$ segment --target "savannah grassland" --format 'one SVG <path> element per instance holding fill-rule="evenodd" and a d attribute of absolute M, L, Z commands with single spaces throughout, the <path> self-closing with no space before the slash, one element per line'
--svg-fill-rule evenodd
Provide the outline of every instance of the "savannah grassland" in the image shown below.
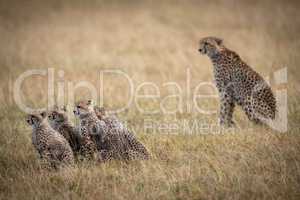
<path fill-rule="evenodd" d="M 300 113 L 299 83 L 300 47 L 300 3 L 296 1 L 171 1 L 67 1 L 0 1 L 0 90 L 0 199 L 256 199 L 300 199 L 300 136 L 299 129 Z M 135 161 L 124 163 L 116 161 L 103 164 L 83 163 L 57 171 L 50 171 L 43 168 L 31 143 L 31 129 L 25 123 L 25 114 L 15 103 L 13 96 L 13 85 L 18 76 L 29 69 L 45 69 L 54 67 L 56 83 L 58 79 L 58 70 L 64 70 L 64 80 L 75 84 L 81 81 L 88 81 L 99 89 L 99 69 L 120 69 L 132 79 L 135 87 L 144 82 L 154 82 L 161 92 L 159 100 L 140 99 L 138 103 L 143 109 L 151 110 L 159 108 L 158 101 L 171 94 L 178 92 L 175 87 L 167 87 L 163 84 L 174 80 L 182 89 L 183 109 L 173 114 L 146 114 L 138 110 L 134 102 L 123 112 L 118 114 L 119 118 L 128 123 L 138 137 L 147 147 L 152 155 L 152 159 L 147 161 Z M 252 126 L 238 107 L 234 115 L 238 128 L 233 131 L 224 130 L 221 134 L 214 134 L 205 128 L 188 135 L 180 130 L 157 129 L 153 131 L 142 128 L 146 119 L 162 124 L 187 121 L 203 124 L 216 123 L 217 114 L 208 115 L 187 109 L 186 104 L 192 101 L 186 90 L 186 72 L 190 69 L 191 79 L 191 92 L 201 82 L 213 80 L 212 67 L 207 57 L 201 56 L 197 51 L 199 38 L 211 35 L 223 38 L 226 46 L 238 52 L 243 59 L 265 77 L 269 76 L 273 90 L 288 90 L 288 132 L 280 133 L 267 127 Z M 104 86 L 105 106 L 111 110 L 127 103 L 129 91 L 126 79 L 115 76 L 106 76 Z M 22 86 L 22 100 L 28 105 L 36 107 L 47 105 L 47 78 L 43 76 L 34 76 L 25 80 Z M 277 86 L 272 77 L 273 72 L 284 67 L 288 67 L 288 83 Z M 218 99 L 198 99 L 198 106 L 204 110 L 218 109 Z M 163 106 L 170 110 L 177 108 L 180 103 L 176 98 L 169 98 Z M 89 93 L 84 87 L 76 90 L 75 99 L 89 98 Z M 212 94 L 213 90 L 209 87 L 201 87 L 199 94 Z M 156 94 L 152 87 L 145 87 L 143 93 L 148 94 Z M 65 102 L 70 101 L 65 94 Z"/>

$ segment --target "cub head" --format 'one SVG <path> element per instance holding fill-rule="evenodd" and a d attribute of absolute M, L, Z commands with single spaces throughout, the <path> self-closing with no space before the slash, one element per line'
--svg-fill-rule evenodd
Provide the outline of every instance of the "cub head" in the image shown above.
<path fill-rule="evenodd" d="M 42 113 L 28 114 L 26 117 L 26 121 L 29 125 L 33 127 L 37 127 L 43 122 L 44 122 L 47 117 L 47 113 L 45 112 L 40 112 Z"/>
<path fill-rule="evenodd" d="M 63 123 L 67 121 L 68 120 L 67 111 L 66 107 L 65 106 L 61 108 L 60 108 L 56 106 L 55 108 L 48 113 L 48 119 L 50 123 L 52 126 L 55 125 Z"/>
<path fill-rule="evenodd" d="M 75 107 L 73 113 L 74 111 L 75 116 L 83 116 L 87 114 L 89 114 L 93 112 L 94 112 L 94 108 L 92 100 L 89 100 L 85 101 L 80 101 L 75 104 Z"/>
<path fill-rule="evenodd" d="M 94 111 L 98 118 L 99 119 L 101 120 L 105 117 L 106 113 L 106 112 L 104 107 L 94 106 Z"/>
<path fill-rule="evenodd" d="M 201 39 L 200 42 L 199 52 L 204 55 L 206 54 L 207 55 L 210 57 L 216 55 L 220 50 L 223 46 L 223 40 L 216 37 L 205 37 Z"/>

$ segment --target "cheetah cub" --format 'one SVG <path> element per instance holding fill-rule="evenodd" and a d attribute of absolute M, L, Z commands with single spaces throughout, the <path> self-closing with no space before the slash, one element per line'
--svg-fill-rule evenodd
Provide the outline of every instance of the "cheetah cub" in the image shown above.
<path fill-rule="evenodd" d="M 74 111 L 73 111 L 75 116 L 79 118 L 80 122 L 80 129 L 83 135 L 85 135 L 88 137 L 90 137 L 96 147 L 97 151 L 100 152 L 103 150 L 103 143 L 102 145 L 105 136 L 107 132 L 107 127 L 104 122 L 104 121 L 98 119 L 98 118 L 95 112 L 92 104 L 93 104 L 91 100 L 87 100 L 89 101 L 81 101 L 77 103 L 76 103 Z M 101 154 L 98 159 L 101 161 Z"/>
<path fill-rule="evenodd" d="M 148 151 L 144 145 L 139 141 L 137 139 L 131 131 L 115 116 L 110 116 L 106 115 L 105 108 L 96 106 L 95 105 L 94 110 L 98 118 L 98 119 L 103 120 L 108 127 L 109 136 L 110 138 L 117 137 L 123 143 L 118 145 L 124 146 L 124 147 L 123 151 L 126 152 L 124 156 L 128 159 L 149 159 L 150 155 Z"/>
<path fill-rule="evenodd" d="M 87 135 L 86 131 L 82 131 L 79 127 L 75 127 L 68 118 L 67 111 L 66 107 L 60 108 L 59 109 L 56 105 L 53 110 L 49 112 L 48 116 L 48 120 L 53 129 L 57 131 L 66 138 L 70 145 L 76 158 L 78 158 L 78 156 L 82 156 L 84 158 L 93 159 L 95 158 L 96 148 L 95 144 L 94 144 L 89 135 Z"/>
<path fill-rule="evenodd" d="M 125 127 L 122 122 L 121 122 L 114 116 L 108 116 L 104 107 L 94 106 L 94 111 L 98 119 L 101 120 L 105 122 L 109 129 L 114 129 L 120 131 L 125 129 Z"/>
<path fill-rule="evenodd" d="M 232 118 L 234 108 L 236 104 L 242 107 L 248 118 L 255 123 L 267 122 L 275 119 L 276 109 L 276 101 L 270 87 L 259 74 L 255 71 L 242 60 L 239 55 L 225 47 L 221 39 L 214 37 L 205 37 L 200 40 L 200 47 L 199 49 L 200 53 L 208 56 L 212 62 L 215 82 L 220 96 L 220 124 L 229 126 L 234 125 Z"/>
<path fill-rule="evenodd" d="M 53 129 L 49 124 L 47 120 L 47 116 L 46 112 L 39 114 L 29 114 L 26 118 L 27 123 L 32 127 L 32 142 L 35 148 L 38 152 L 41 158 L 47 162 L 53 167 L 57 169 L 59 166 L 71 164 L 75 161 L 74 160 L 73 153 L 71 148 L 66 139 L 60 134 Z"/>
<path fill-rule="evenodd" d="M 142 158 L 141 154 L 142 150 L 137 151 L 138 148 L 142 149 L 143 145 L 138 141 L 136 139 L 131 133 L 127 131 L 121 123 L 115 119 L 105 116 L 105 112 L 101 112 L 103 113 L 97 117 L 94 106 L 93 106 L 91 101 L 82 101 L 78 103 L 77 102 L 74 112 L 79 118 L 82 126 L 87 128 L 86 129 L 93 139 L 97 146 L 97 148 L 100 153 L 100 157 L 101 161 L 105 161 L 113 159 L 125 160 L 129 160 L 135 158 Z M 143 158 L 148 158 L 148 152 L 144 147 L 143 151 L 144 154 Z"/>

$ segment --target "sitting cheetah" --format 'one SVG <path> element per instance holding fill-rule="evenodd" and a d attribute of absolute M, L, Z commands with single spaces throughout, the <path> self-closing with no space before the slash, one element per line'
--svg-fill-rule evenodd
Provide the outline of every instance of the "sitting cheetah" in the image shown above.
<path fill-rule="evenodd" d="M 130 157 L 140 159 L 149 159 L 150 155 L 148 151 L 142 143 L 138 141 L 135 137 L 127 128 L 117 117 L 113 116 L 107 116 L 104 108 L 96 106 L 95 105 L 94 110 L 98 118 L 98 119 L 103 120 L 108 127 L 108 129 L 111 135 L 116 135 L 120 138 L 124 138 L 125 141 L 124 141 L 127 145 L 126 149 L 129 149 L 131 155 L 127 155 Z"/>
<path fill-rule="evenodd" d="M 123 124 L 114 116 L 107 116 L 106 113 L 105 108 L 103 107 L 94 106 L 94 111 L 98 119 L 103 121 L 108 125 L 109 129 L 115 129 L 119 131 L 124 129 L 125 128 Z"/>
<path fill-rule="evenodd" d="M 136 156 L 141 154 L 137 153 L 133 147 L 136 143 L 141 145 L 135 138 L 132 134 L 125 132 L 123 128 L 110 128 L 113 127 L 117 127 L 116 124 L 121 123 L 114 120 L 110 121 L 104 119 L 110 119 L 103 116 L 103 115 L 99 116 L 100 119 L 98 119 L 91 101 L 82 101 L 77 103 L 74 111 L 74 114 L 78 116 L 80 120 L 81 125 L 86 128 L 86 129 L 93 139 L 97 146 L 97 148 L 100 153 L 102 161 L 106 161 L 112 159 L 128 160 L 134 158 L 140 158 L 143 156 Z M 148 158 L 148 157 L 145 156 L 143 157 Z M 108 123 L 113 122 L 115 123 Z"/>
<path fill-rule="evenodd" d="M 225 47 L 221 39 L 214 37 L 205 37 L 200 40 L 200 46 L 199 50 L 201 54 L 206 54 L 211 60 L 213 64 L 214 77 L 219 94 L 221 107 L 220 110 L 220 124 L 229 126 L 233 125 L 232 116 L 235 104 L 240 105 L 250 120 L 256 123 L 266 122 L 266 121 L 275 119 L 276 107 L 276 101 L 271 89 L 260 75 L 249 66 L 234 52 Z"/>
<path fill-rule="evenodd" d="M 99 144 L 103 139 L 103 138 L 107 131 L 107 128 L 105 124 L 102 120 L 99 120 L 92 106 L 92 101 L 80 101 L 75 105 L 74 114 L 79 118 L 80 122 L 80 128 L 89 135 L 96 145 L 96 146 L 99 151 Z"/>
<path fill-rule="evenodd" d="M 53 129 L 57 131 L 65 137 L 69 143 L 76 157 L 76 159 L 79 155 L 89 159 L 94 159 L 97 151 L 94 143 L 91 139 L 90 137 L 85 130 L 74 126 L 73 125 L 68 118 L 67 113 L 66 106 L 61 109 L 57 107 L 56 107 L 51 111 L 49 112 L 48 117 L 49 122 Z"/>
<path fill-rule="evenodd" d="M 26 120 L 29 125 L 31 125 L 33 129 L 32 134 L 32 142 L 34 146 L 40 155 L 42 159 L 50 163 L 52 167 L 57 168 L 62 164 L 73 164 L 74 160 L 72 149 L 64 137 L 53 129 L 52 129 L 47 120 L 47 114 L 44 112 L 40 114 L 31 114 L 27 116 Z"/>

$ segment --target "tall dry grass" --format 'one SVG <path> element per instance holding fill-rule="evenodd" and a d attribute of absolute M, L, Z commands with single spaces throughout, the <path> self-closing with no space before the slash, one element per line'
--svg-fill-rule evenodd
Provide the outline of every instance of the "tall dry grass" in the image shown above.
<path fill-rule="evenodd" d="M 0 199 L 6 199 L 300 199 L 300 184 L 299 85 L 300 17 L 299 10 L 300 6 L 298 1 L 180 1 L 121 1 L 67 1 L 46 2 L 38 1 L 0 1 L 0 34 L 1 38 L 0 57 L 1 72 L 0 77 L 0 130 Z M 169 115 L 161 113 L 150 115 L 140 113 L 134 104 L 118 116 L 126 121 L 152 153 L 152 160 L 126 163 L 115 161 L 104 164 L 84 163 L 56 172 L 43 169 L 32 146 L 30 137 L 31 131 L 24 121 L 24 114 L 14 102 L 12 86 L 17 77 L 28 69 L 40 69 L 55 68 L 55 79 L 58 80 L 58 70 L 64 70 L 65 80 L 77 83 L 82 80 L 89 81 L 98 88 L 98 71 L 102 69 L 120 69 L 131 77 L 135 86 L 147 81 L 157 84 L 161 92 L 161 99 L 173 91 L 165 87 L 164 83 L 174 81 L 182 87 L 184 103 L 190 101 L 186 92 L 186 71 L 190 69 L 192 90 L 200 82 L 212 80 L 212 67 L 208 59 L 199 55 L 197 51 L 197 43 L 200 37 L 213 35 L 223 38 L 226 45 L 240 54 L 243 59 L 264 76 L 270 76 L 273 89 L 277 88 L 271 75 L 274 71 L 288 66 L 288 83 L 278 88 L 288 88 L 288 110 L 289 130 L 285 133 L 279 133 L 267 127 L 252 126 L 247 120 L 244 114 L 238 109 L 234 117 L 241 128 L 232 132 L 227 130 L 222 134 L 213 134 L 207 129 L 188 135 L 180 131 L 172 131 L 158 130 L 154 133 L 143 129 L 144 119 L 153 120 L 159 124 L 186 121 L 204 123 L 216 123 L 217 114 L 207 115 L 196 112 L 188 112 L 185 106 L 182 112 Z M 22 84 L 23 99 L 27 104 L 37 107 L 47 105 L 47 82 L 45 77 L 32 77 Z M 128 88 L 125 81 L 108 76 L 104 86 L 105 106 L 112 109 L 124 104 L 128 98 Z M 198 102 L 201 108 L 218 109 L 218 100 L 203 100 Z M 154 109 L 158 107 L 157 101 L 140 102 L 144 109 Z M 76 99 L 90 96 L 84 88 L 76 91 Z M 178 101 L 168 101 L 169 110 L 177 106 Z M 201 88 L 200 92 L 207 94 L 212 90 L 208 88 Z M 153 92 L 147 89 L 143 92 Z"/>

